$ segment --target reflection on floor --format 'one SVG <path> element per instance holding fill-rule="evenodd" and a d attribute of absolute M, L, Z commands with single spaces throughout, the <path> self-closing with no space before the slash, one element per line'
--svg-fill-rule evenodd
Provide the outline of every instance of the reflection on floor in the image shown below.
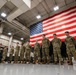
<path fill-rule="evenodd" d="M 41 64 L 41 65 L 36 64 L 38 65 L 28 64 L 0 64 L 0 75 L 76 75 L 76 65 L 71 66 L 65 65 L 53 65 L 51 64 L 47 65 L 48 64 L 44 65 Z"/>

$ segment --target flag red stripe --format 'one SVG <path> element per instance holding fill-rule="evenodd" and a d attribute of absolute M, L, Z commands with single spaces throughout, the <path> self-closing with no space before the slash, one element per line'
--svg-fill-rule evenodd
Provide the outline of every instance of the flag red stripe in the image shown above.
<path fill-rule="evenodd" d="M 45 24 L 49 22 L 53 21 L 57 19 L 62 18 L 71 14 L 76 13 L 76 10 L 75 10 L 71 12 L 70 12 L 67 14 L 61 16 L 54 19 L 52 19 L 46 22 L 43 21 L 43 24 Z"/>
<path fill-rule="evenodd" d="M 65 21 L 75 18 L 76 18 L 76 15 L 72 16 L 63 20 L 56 22 L 48 24 L 47 23 L 47 27 L 48 27 L 55 24 L 62 23 L 63 23 L 64 25 Z M 43 28 L 47 28 L 45 27 L 43 26 Z M 76 21 L 76 20 L 75 19 L 75 21 Z"/>
<path fill-rule="evenodd" d="M 54 17 L 63 13 L 66 13 L 68 11 L 72 11 L 70 10 L 76 9 L 76 6 L 72 7 L 68 9 L 56 14 L 45 19 L 42 21 L 47 21 L 49 19 Z"/>

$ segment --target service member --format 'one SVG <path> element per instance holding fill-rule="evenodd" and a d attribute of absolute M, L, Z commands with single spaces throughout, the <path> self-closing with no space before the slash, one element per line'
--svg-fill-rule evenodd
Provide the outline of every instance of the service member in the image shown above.
<path fill-rule="evenodd" d="M 42 45 L 42 59 L 44 64 L 47 63 L 49 64 L 50 62 L 49 49 L 50 43 L 49 39 L 45 37 L 45 34 L 41 35 L 43 36 Z"/>
<path fill-rule="evenodd" d="M 18 63 L 19 55 L 20 47 L 18 42 L 17 41 L 16 51 L 15 52 L 14 63 Z"/>
<path fill-rule="evenodd" d="M 69 65 L 72 65 L 72 54 L 74 57 L 75 49 L 75 43 L 76 45 L 74 37 L 70 36 L 68 31 L 66 31 L 65 34 L 67 36 L 65 40 L 66 48 L 66 49 L 68 56 L 69 61 Z"/>
<path fill-rule="evenodd" d="M 14 50 L 14 46 L 12 46 L 10 50 L 10 64 L 12 62 L 13 58 Z"/>
<path fill-rule="evenodd" d="M 30 63 L 31 59 L 30 55 L 32 48 L 30 45 L 30 42 L 28 41 L 26 46 L 25 49 L 25 53 L 26 63 Z"/>
<path fill-rule="evenodd" d="M 53 34 L 54 39 L 52 40 L 53 50 L 54 58 L 54 62 L 56 65 L 58 61 L 57 57 L 57 55 L 59 59 L 59 63 L 62 64 L 63 64 L 62 59 L 61 53 L 61 49 L 60 49 L 62 44 L 61 40 L 59 38 L 58 39 L 56 34 Z"/>
<path fill-rule="evenodd" d="M 23 63 L 24 63 L 24 59 L 25 47 L 23 43 L 22 44 L 20 50 L 20 62 Z"/>
<path fill-rule="evenodd" d="M 40 63 L 40 59 L 41 61 L 40 56 L 40 45 L 36 39 L 36 42 L 34 46 L 34 63 Z"/>
<path fill-rule="evenodd" d="M 7 56 L 8 48 L 8 46 L 5 46 L 4 51 L 3 49 L 2 61 L 4 63 Z"/>

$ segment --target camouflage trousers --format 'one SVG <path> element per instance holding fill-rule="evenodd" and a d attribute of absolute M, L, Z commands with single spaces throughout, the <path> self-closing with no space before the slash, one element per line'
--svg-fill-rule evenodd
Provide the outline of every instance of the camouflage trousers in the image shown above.
<path fill-rule="evenodd" d="M 10 57 L 10 61 L 14 60 L 13 59 L 13 54 L 9 54 L 11 55 L 8 57 Z"/>
<path fill-rule="evenodd" d="M 2 57 L 2 61 L 4 61 L 6 59 L 7 55 L 7 53 L 3 53 Z"/>
<path fill-rule="evenodd" d="M 61 55 L 61 51 L 60 48 L 56 47 L 57 48 L 53 48 L 54 60 L 54 62 L 57 62 L 58 60 L 59 58 L 59 62 L 61 62 L 63 60 Z M 58 59 L 56 58 L 58 57 Z"/>
<path fill-rule="evenodd" d="M 24 61 L 24 52 L 22 53 L 20 53 L 20 61 Z"/>
<path fill-rule="evenodd" d="M 35 50 L 34 51 L 34 61 L 35 63 L 37 59 L 40 63 L 41 58 L 40 60 L 40 51 L 41 50 L 37 49 Z"/>
<path fill-rule="evenodd" d="M 42 60 L 45 61 L 50 62 L 49 50 L 49 48 L 47 47 L 43 48 L 42 49 Z"/>
<path fill-rule="evenodd" d="M 74 56 L 75 52 L 75 46 L 70 46 L 72 47 L 66 47 L 67 51 L 66 49 L 69 61 L 72 61 L 72 56 Z"/>
<path fill-rule="evenodd" d="M 17 62 L 18 62 L 19 56 L 18 57 L 19 53 L 20 52 L 16 52 L 15 54 L 14 61 Z"/>
<path fill-rule="evenodd" d="M 30 50 L 27 50 L 25 54 L 26 62 L 30 62 L 31 59 L 30 54 L 31 53 Z"/>

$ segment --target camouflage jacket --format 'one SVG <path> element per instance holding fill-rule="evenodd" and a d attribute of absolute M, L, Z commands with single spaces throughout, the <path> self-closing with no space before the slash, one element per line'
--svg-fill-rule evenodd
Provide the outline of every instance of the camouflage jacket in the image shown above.
<path fill-rule="evenodd" d="M 57 47 L 61 47 L 62 43 L 60 39 L 58 38 L 54 38 L 52 41 L 53 48 Z"/>
<path fill-rule="evenodd" d="M 19 52 L 20 48 L 20 46 L 16 46 L 16 52 Z"/>
<path fill-rule="evenodd" d="M 14 54 L 14 48 L 11 48 L 10 53 L 10 54 Z"/>
<path fill-rule="evenodd" d="M 31 50 L 33 48 L 29 45 L 26 45 L 25 49 L 27 50 Z"/>
<path fill-rule="evenodd" d="M 25 46 L 21 46 L 20 53 L 24 53 L 25 51 Z"/>
<path fill-rule="evenodd" d="M 39 43 L 35 43 L 34 47 L 34 51 L 36 49 L 40 49 L 40 44 Z"/>
<path fill-rule="evenodd" d="M 42 40 L 42 48 L 49 47 L 50 46 L 50 42 L 49 39 L 45 38 Z"/>
<path fill-rule="evenodd" d="M 75 39 L 71 36 L 70 36 L 66 38 L 65 41 L 66 46 L 72 46 L 76 45 Z"/>

